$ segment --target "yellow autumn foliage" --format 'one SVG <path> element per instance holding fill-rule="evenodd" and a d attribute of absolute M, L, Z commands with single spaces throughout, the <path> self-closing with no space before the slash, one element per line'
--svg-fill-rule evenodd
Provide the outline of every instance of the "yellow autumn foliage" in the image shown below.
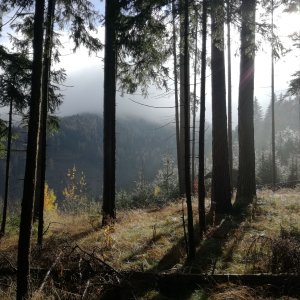
<path fill-rule="evenodd" d="M 45 211 L 53 211 L 57 209 L 57 204 L 55 203 L 56 201 L 56 196 L 53 190 L 54 189 L 49 188 L 49 186 L 46 182 L 45 184 L 44 191 L 44 207 Z"/>
<path fill-rule="evenodd" d="M 86 180 L 84 175 L 82 171 L 80 175 L 79 176 L 75 164 L 72 169 L 68 169 L 67 178 L 68 176 L 68 183 L 66 187 L 64 188 L 62 193 L 66 200 L 76 200 L 79 198 L 83 197 L 86 191 Z"/>
<path fill-rule="evenodd" d="M 159 186 L 155 186 L 154 191 L 154 196 L 157 197 L 161 194 L 161 188 Z"/>

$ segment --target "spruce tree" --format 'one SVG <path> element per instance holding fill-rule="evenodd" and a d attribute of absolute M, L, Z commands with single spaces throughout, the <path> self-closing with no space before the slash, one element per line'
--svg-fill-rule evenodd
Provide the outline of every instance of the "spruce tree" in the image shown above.
<path fill-rule="evenodd" d="M 29 108 L 29 114 L 28 133 L 26 159 L 24 183 L 21 214 L 18 250 L 18 258 L 17 265 L 18 269 L 17 274 L 17 299 L 24 299 L 29 298 L 30 260 L 30 244 L 32 221 L 32 216 L 34 196 L 36 176 L 37 150 L 39 125 L 39 110 L 41 98 L 42 82 L 42 68 L 43 46 L 43 34 L 44 14 L 45 0 L 35 1 L 34 28 L 33 51 L 32 82 L 31 87 L 31 98 Z"/>
<path fill-rule="evenodd" d="M 227 126 L 226 105 L 226 93 L 225 70 L 224 45 L 224 3 L 220 0 L 212 0 L 211 15 L 212 20 L 211 27 L 212 40 L 211 55 L 212 85 L 212 157 L 213 161 L 212 180 L 212 207 L 217 215 L 230 213 L 232 209 L 228 154 Z"/>
<path fill-rule="evenodd" d="M 255 48 L 255 18 L 256 0 L 243 0 L 241 6 L 241 16 L 242 20 L 241 37 L 240 79 L 239 90 L 238 124 L 239 146 L 239 167 L 236 203 L 239 204 L 247 203 L 251 202 L 256 193 L 255 170 L 255 159 L 254 136 L 254 126 L 253 122 L 254 114 L 254 70 Z"/>

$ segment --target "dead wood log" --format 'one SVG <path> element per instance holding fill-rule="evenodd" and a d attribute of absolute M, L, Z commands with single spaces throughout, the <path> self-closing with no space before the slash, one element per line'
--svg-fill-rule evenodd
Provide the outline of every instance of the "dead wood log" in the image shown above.
<path fill-rule="evenodd" d="M 129 271 L 125 277 L 133 284 L 135 282 L 141 284 L 145 283 L 150 286 L 155 287 L 162 288 L 166 287 L 174 289 L 182 289 L 183 287 L 190 288 L 194 288 L 205 285 L 212 285 L 224 283 L 228 283 L 239 284 L 249 286 L 257 286 L 270 285 L 278 287 L 288 286 L 300 289 L 300 274 L 212 274 L 214 275 L 200 274 L 168 273 L 157 273 L 137 272 Z"/>
<path fill-rule="evenodd" d="M 189 289 L 199 288 L 201 286 L 213 286 L 217 284 L 228 283 L 250 286 L 260 286 L 269 285 L 284 289 L 291 289 L 300 291 L 300 274 L 272 274 L 268 273 L 256 274 L 215 274 L 211 275 L 205 274 L 166 273 L 162 273 L 130 271 L 121 271 L 117 273 L 122 277 L 120 284 L 124 283 L 124 280 L 132 286 L 144 286 L 148 288 L 157 288 L 161 290 L 168 290 L 172 289 L 175 292 L 184 288 Z M 53 276 L 57 276 L 60 280 L 64 280 L 74 273 L 74 270 L 69 269 L 65 269 L 57 271 L 53 267 L 52 270 L 38 268 L 31 268 L 30 273 L 36 277 L 47 276 L 47 272 Z M 16 270 L 9 268 L 0 268 L 0 277 L 15 276 L 16 274 Z M 94 274 L 90 274 L 91 278 L 101 274 L 96 272 Z"/>

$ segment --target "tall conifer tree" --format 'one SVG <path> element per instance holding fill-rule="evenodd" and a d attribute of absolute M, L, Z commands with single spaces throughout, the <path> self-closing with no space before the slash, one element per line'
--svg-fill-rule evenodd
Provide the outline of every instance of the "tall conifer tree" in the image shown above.
<path fill-rule="evenodd" d="M 30 248 L 30 244 L 32 221 L 32 216 L 36 177 L 37 152 L 39 123 L 39 110 L 42 93 L 42 69 L 43 47 L 43 33 L 45 0 L 37 0 L 35 3 L 34 26 L 33 53 L 32 78 L 31 91 L 31 97 L 29 111 L 28 133 L 26 159 L 24 183 L 19 237 L 18 250 L 18 260 L 17 264 L 18 268 L 17 275 L 17 299 L 25 299 L 29 297 L 29 292 Z"/>
<path fill-rule="evenodd" d="M 211 30 L 212 38 L 211 56 L 212 82 L 212 149 L 213 166 L 212 177 L 212 206 L 215 210 L 216 214 L 221 214 L 230 213 L 232 208 L 231 201 L 231 193 L 229 171 L 228 151 L 227 128 L 226 103 L 225 61 L 224 54 L 224 1 L 218 0 L 212 0 L 211 14 L 212 18 Z"/>
<path fill-rule="evenodd" d="M 241 47 L 240 70 L 239 96 L 238 119 L 239 151 L 239 167 L 237 193 L 237 204 L 242 202 L 246 203 L 251 202 L 256 193 L 255 168 L 254 127 L 253 121 L 254 115 L 253 109 L 254 101 L 254 70 L 255 48 L 255 18 L 256 0 L 243 0 L 241 6 L 242 27 L 241 30 Z"/>
<path fill-rule="evenodd" d="M 104 162 L 103 191 L 103 201 L 102 212 L 103 216 L 102 223 L 103 226 L 109 224 L 109 222 L 116 218 L 115 205 L 115 176 L 116 134 L 115 130 L 116 118 L 116 86 L 117 64 L 117 44 L 116 40 L 117 32 L 117 22 L 119 7 L 119 1 L 115 0 L 106 0 L 105 23 L 105 47 L 104 70 L 104 142 L 103 140 L 104 147 L 104 153 L 103 158 Z"/>

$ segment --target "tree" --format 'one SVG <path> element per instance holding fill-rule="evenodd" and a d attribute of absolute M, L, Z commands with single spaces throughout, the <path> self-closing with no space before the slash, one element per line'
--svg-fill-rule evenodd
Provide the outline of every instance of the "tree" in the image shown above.
<path fill-rule="evenodd" d="M 298 179 L 298 166 L 297 157 L 293 157 L 291 158 L 290 167 L 290 171 L 287 179 L 288 183 L 294 184 L 292 183 L 296 184 Z"/>
<path fill-rule="evenodd" d="M 103 201 L 102 212 L 103 216 L 102 221 L 103 226 L 109 224 L 112 220 L 116 218 L 115 205 L 115 162 L 116 140 L 115 124 L 116 122 L 116 86 L 117 64 L 117 39 L 116 41 L 117 33 L 117 27 L 116 22 L 119 12 L 119 5 L 117 0 L 106 0 L 105 21 L 105 46 L 104 69 L 104 135 L 103 146 L 104 144 L 104 153 L 103 157 L 104 161 L 103 180 Z"/>
<path fill-rule="evenodd" d="M 72 4 L 68 1 L 62 1 L 48 0 L 47 16 L 46 23 L 44 52 L 43 63 L 43 71 L 42 86 L 43 94 L 40 109 L 41 116 L 39 122 L 39 138 L 37 172 L 34 212 L 34 220 L 38 218 L 38 245 L 42 246 L 43 228 L 44 194 L 45 192 L 46 156 L 47 126 L 53 126 L 53 117 L 48 113 L 54 113 L 56 108 L 61 104 L 61 94 L 59 94 L 60 88 L 56 85 L 64 82 L 66 77 L 63 69 L 54 72 L 51 67 L 52 60 L 58 61 L 60 56 L 57 48 L 60 44 L 58 38 L 53 39 L 54 33 L 54 18 L 61 28 L 65 28 L 67 23 L 69 25 L 68 30 L 74 43 L 74 52 L 81 44 L 88 48 L 90 52 L 95 52 L 102 48 L 101 42 L 92 36 L 87 30 L 91 31 L 95 31 L 95 25 L 97 22 L 98 15 L 90 1 L 72 1 Z M 58 10 L 54 9 L 58 4 Z M 60 13 L 64 11 L 68 13 Z M 30 32 L 30 28 L 26 31 Z"/>
<path fill-rule="evenodd" d="M 176 0 L 172 0 L 172 26 L 173 42 L 172 49 L 173 47 L 173 52 L 174 66 L 173 64 L 174 72 L 174 79 L 175 101 L 175 115 L 176 137 L 177 159 L 178 178 L 179 186 L 180 187 L 182 187 L 183 177 L 181 165 L 182 165 L 181 161 L 180 146 L 180 137 L 179 112 L 178 81 L 177 60 L 177 44 L 176 23 L 176 8 L 175 3 L 176 5 Z"/>
<path fill-rule="evenodd" d="M 36 196 L 40 197 L 36 199 L 38 214 L 38 238 L 37 242 L 39 246 L 42 246 L 44 226 L 44 210 L 45 186 L 46 164 L 46 154 L 47 132 L 48 105 L 49 99 L 49 93 L 50 75 L 51 65 L 52 47 L 54 20 L 55 7 L 56 1 L 54 0 L 49 0 L 48 5 L 46 21 L 46 30 L 44 50 L 43 68 L 42 87 L 43 92 L 42 99 L 40 107 L 39 134 L 38 160 L 38 164 L 40 168 L 39 180 L 36 181 L 39 183 L 39 189 L 36 189 Z"/>
<path fill-rule="evenodd" d="M 10 99 L 9 114 L 8 128 L 7 139 L 7 147 L 6 151 L 7 151 L 6 157 L 6 161 L 5 182 L 5 191 L 3 204 L 2 223 L 1 221 L 0 237 L 5 234 L 6 220 L 7 213 L 8 197 L 9 180 L 10 166 L 11 145 L 12 133 L 12 121 L 13 105 L 13 101 L 14 100 Z"/>
<path fill-rule="evenodd" d="M 195 170 L 195 154 L 196 134 L 196 120 L 197 100 L 197 77 L 198 57 L 198 9 L 196 5 L 194 6 L 195 14 L 195 29 L 194 33 L 195 37 L 194 36 L 195 41 L 194 58 L 194 87 L 193 96 L 192 117 L 192 163 L 191 161 L 192 169 L 192 181 L 192 191 L 194 195 Z"/>
<path fill-rule="evenodd" d="M 254 119 L 254 123 L 255 125 L 262 122 L 263 118 L 263 111 L 261 105 L 260 105 L 258 100 L 255 96 L 254 100 L 254 104 L 253 109 L 254 113 L 253 117 Z"/>
<path fill-rule="evenodd" d="M 190 96 L 189 73 L 189 0 L 184 0 L 184 40 L 183 47 L 184 45 L 183 54 L 184 86 L 183 84 L 184 92 L 184 120 L 185 138 L 184 142 L 185 158 L 184 162 L 185 178 L 185 186 L 187 207 L 188 221 L 188 249 L 189 247 L 188 256 L 191 260 L 195 255 L 194 227 L 193 222 L 193 215 L 191 193 L 191 185 L 190 162 Z"/>
<path fill-rule="evenodd" d="M 115 208 L 115 106 L 116 84 L 116 76 L 118 79 L 119 88 L 121 92 L 134 93 L 139 87 L 145 96 L 149 85 L 153 81 L 158 87 L 167 87 L 168 69 L 162 65 L 169 56 L 171 48 L 165 48 L 162 46 L 166 41 L 168 36 L 166 27 L 163 23 L 165 16 L 160 13 L 166 3 L 159 0 L 155 1 L 145 1 L 137 0 L 135 1 L 125 1 L 119 4 L 117 1 L 111 1 L 106 3 L 106 35 L 104 67 L 104 167 L 103 194 L 103 217 L 102 224 L 105 225 L 116 217 Z"/>
<path fill-rule="evenodd" d="M 247 1 L 243 0 L 241 6 L 241 16 L 242 20 L 241 37 L 240 79 L 239 90 L 238 124 L 239 148 L 239 167 L 237 193 L 237 203 L 250 203 L 256 194 L 255 169 L 255 159 L 254 136 L 254 123 L 253 125 L 254 111 L 253 107 L 254 99 L 254 70 L 255 48 L 255 12 L 256 2 L 255 0 Z"/>
<path fill-rule="evenodd" d="M 17 275 L 17 299 L 23 299 L 28 298 L 29 277 L 30 253 L 30 242 L 32 222 L 32 215 L 36 176 L 37 150 L 39 123 L 39 108 L 41 99 L 42 77 L 43 38 L 44 9 L 45 5 L 45 0 L 35 1 L 34 28 L 33 51 L 32 80 L 31 89 L 31 97 L 29 111 L 28 133 L 26 159 L 24 183 L 21 214 L 18 250 L 18 259 L 17 264 L 18 268 Z"/>
<path fill-rule="evenodd" d="M 271 35 L 272 33 L 271 42 L 271 93 L 271 98 L 272 118 L 272 144 L 271 142 L 272 148 L 272 178 L 273 190 L 275 190 L 276 180 L 276 168 L 275 137 L 275 101 L 274 80 L 274 59 L 275 55 L 274 42 L 275 42 L 274 37 L 274 0 L 271 0 L 271 16 L 272 20 L 271 27 Z"/>
<path fill-rule="evenodd" d="M 230 174 L 231 186 L 232 188 L 233 167 L 233 163 L 232 142 L 232 92 L 231 71 L 231 12 L 230 1 L 228 0 L 226 2 L 226 6 L 227 28 L 227 52 L 228 72 L 227 77 L 228 89 L 228 100 L 227 98 L 228 106 L 228 145 L 229 153 L 228 151 L 229 159 L 229 170 Z"/>
<path fill-rule="evenodd" d="M 272 180 L 272 159 L 270 153 L 269 153 L 262 151 L 260 159 L 258 163 L 258 170 L 257 174 L 258 180 L 261 185 L 270 185 L 270 184 Z"/>
<path fill-rule="evenodd" d="M 186 134 L 185 126 L 186 122 L 185 117 L 186 116 L 185 111 L 185 103 L 184 84 L 185 76 L 184 69 L 184 47 L 185 31 L 184 24 L 185 20 L 184 15 L 185 11 L 184 10 L 184 0 L 179 0 L 180 24 L 180 45 L 179 49 L 180 53 L 179 54 L 180 68 L 179 72 L 180 76 L 180 129 L 180 153 L 181 157 L 180 162 L 181 162 L 180 171 L 184 179 L 186 174 L 185 167 L 186 167 L 185 162 L 185 142 L 186 138 L 185 134 Z M 183 197 L 186 192 L 185 178 L 181 183 L 182 184 L 179 188 L 180 194 Z M 188 71 L 188 79 L 189 77 L 189 69 Z"/>
<path fill-rule="evenodd" d="M 230 177 L 229 173 L 228 152 L 227 127 L 226 106 L 225 68 L 224 51 L 224 5 L 222 0 L 212 0 L 211 16 L 212 20 L 211 29 L 212 38 L 211 57 L 212 81 L 212 158 L 213 162 L 212 175 L 212 206 L 215 210 L 216 215 L 230 213 L 232 208 L 231 199 Z"/>
<path fill-rule="evenodd" d="M 10 158 L 11 156 L 12 126 L 12 121 L 13 109 L 17 112 L 21 112 L 28 106 L 28 98 L 29 96 L 27 90 L 30 83 L 30 75 L 29 75 L 31 64 L 24 53 L 11 53 L 2 47 L 0 50 L 0 66 L 2 73 L 0 76 L 0 87 L 1 91 L 0 100 L 1 105 L 5 106 L 9 105 L 9 116 L 7 132 L 6 162 L 5 188 L 3 206 L 2 220 L 0 234 L 3 235 L 5 234 L 9 189 Z"/>
<path fill-rule="evenodd" d="M 205 109 L 206 77 L 206 56 L 207 48 L 206 50 L 207 32 L 207 7 L 208 5 L 207 0 L 203 0 L 202 15 L 202 42 L 201 65 L 201 86 L 200 113 L 199 136 L 199 153 L 198 188 L 198 207 L 199 219 L 200 235 L 203 236 L 203 234 L 206 230 L 205 205 L 205 194 L 206 196 L 205 187 L 205 178 L 204 180 L 205 172 Z"/>

